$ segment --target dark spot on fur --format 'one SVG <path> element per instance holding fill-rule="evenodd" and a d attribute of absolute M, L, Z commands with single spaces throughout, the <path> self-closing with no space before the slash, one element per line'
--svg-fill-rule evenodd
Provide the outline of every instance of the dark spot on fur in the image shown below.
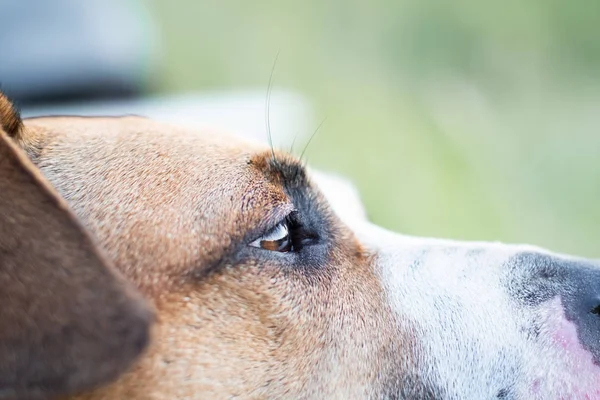
<path fill-rule="evenodd" d="M 420 269 L 424 263 L 426 257 L 428 253 L 428 250 L 423 250 L 419 252 L 419 253 L 410 264 L 409 268 L 413 271 Z"/>
<path fill-rule="evenodd" d="M 507 400 L 513 398 L 512 391 L 510 388 L 504 388 L 499 390 L 496 396 L 497 399 Z"/>
<path fill-rule="evenodd" d="M 561 288 L 565 285 L 565 268 L 561 268 L 558 261 L 547 255 L 534 253 L 520 253 L 509 260 L 507 264 L 506 275 L 507 279 L 511 279 L 508 283 L 509 290 L 515 299 L 528 306 L 537 306 L 543 302 L 547 301 L 561 292 Z"/>

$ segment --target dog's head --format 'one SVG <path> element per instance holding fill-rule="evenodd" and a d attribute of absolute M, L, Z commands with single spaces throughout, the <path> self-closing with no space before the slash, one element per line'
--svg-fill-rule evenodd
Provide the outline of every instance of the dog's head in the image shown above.
<path fill-rule="evenodd" d="M 481 243 L 464 243 L 403 237 L 367 223 L 354 194 L 340 180 L 309 173 L 297 160 L 259 145 L 214 132 L 194 132 L 136 117 L 112 118 L 53 117 L 27 120 L 12 136 L 96 240 L 102 252 L 157 311 L 150 347 L 138 363 L 113 383 L 84 395 L 85 399 L 294 398 L 509 399 L 597 398 L 600 391 L 600 265 L 588 261 L 560 256 L 531 247 Z"/>

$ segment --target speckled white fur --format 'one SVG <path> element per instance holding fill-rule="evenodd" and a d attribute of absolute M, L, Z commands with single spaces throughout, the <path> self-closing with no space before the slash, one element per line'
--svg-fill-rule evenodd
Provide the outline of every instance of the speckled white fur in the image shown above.
<path fill-rule="evenodd" d="M 543 319 L 556 314 L 550 310 L 559 300 L 535 310 L 527 309 L 511 298 L 507 289 L 512 279 L 507 279 L 507 262 L 514 256 L 522 252 L 551 254 L 533 246 L 504 245 L 499 243 L 467 242 L 409 237 L 390 232 L 368 222 L 356 189 L 347 181 L 338 177 L 313 172 L 314 179 L 338 215 L 350 226 L 361 241 L 376 254 L 376 270 L 379 274 L 388 299 L 400 322 L 411 326 L 416 337 L 419 375 L 440 399 L 472 400 L 495 399 L 535 399 L 580 398 L 569 394 L 571 384 L 593 388 L 594 382 L 586 382 L 584 377 L 571 377 L 575 382 L 565 382 L 563 367 L 569 363 L 568 355 L 551 342 L 549 334 L 533 340 L 527 336 L 527 330 L 534 318 Z M 520 265 L 514 271 L 526 271 L 531 265 Z M 552 329 L 550 322 L 545 329 Z"/>

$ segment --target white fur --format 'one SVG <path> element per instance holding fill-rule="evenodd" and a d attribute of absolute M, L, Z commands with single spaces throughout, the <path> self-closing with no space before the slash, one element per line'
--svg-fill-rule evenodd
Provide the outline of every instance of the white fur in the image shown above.
<path fill-rule="evenodd" d="M 404 326 L 410 328 L 416 337 L 419 375 L 436 392 L 436 398 L 463 400 L 497 399 L 504 390 L 508 399 L 535 399 L 580 398 L 577 394 L 571 394 L 571 385 L 577 385 L 585 391 L 593 392 L 597 383 L 589 377 L 566 377 L 565 366 L 569 365 L 569 354 L 552 343 L 549 332 L 534 340 L 527 337 L 527 329 L 535 318 L 543 320 L 557 314 L 553 310 L 559 299 L 538 309 L 527 309 L 511 298 L 507 289 L 511 281 L 510 276 L 506 279 L 508 260 L 522 252 L 550 254 L 532 246 L 514 246 L 495 243 L 468 243 L 445 240 L 408 237 L 387 231 L 368 222 L 356 190 L 345 180 L 323 174 L 314 174 L 315 181 L 328 199 L 334 210 L 354 231 L 363 244 L 376 254 L 376 268 L 390 304 Z M 544 329 L 551 332 L 554 322 L 547 322 Z M 523 271 L 536 266 L 522 265 Z"/>

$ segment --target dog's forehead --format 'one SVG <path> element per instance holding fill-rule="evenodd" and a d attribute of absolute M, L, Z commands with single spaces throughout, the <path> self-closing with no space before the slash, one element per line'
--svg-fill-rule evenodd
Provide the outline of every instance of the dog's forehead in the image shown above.
<path fill-rule="evenodd" d="M 211 258 L 217 259 L 232 242 L 263 223 L 283 217 L 293 209 L 281 182 L 273 176 L 270 167 L 271 150 L 265 146 L 212 130 L 193 131 L 137 117 L 103 118 L 54 117 L 26 120 L 26 127 L 31 147 L 38 143 L 44 144 L 32 156 L 40 168 L 117 263 L 135 279 L 137 265 L 148 275 L 148 265 L 169 265 L 170 273 L 176 273 L 178 263 L 183 269 L 200 262 L 208 265 Z"/>

